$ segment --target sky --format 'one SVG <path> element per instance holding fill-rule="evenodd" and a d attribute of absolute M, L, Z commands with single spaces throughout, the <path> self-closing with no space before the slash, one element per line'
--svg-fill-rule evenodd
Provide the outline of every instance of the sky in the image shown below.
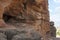
<path fill-rule="evenodd" d="M 48 0 L 49 4 L 49 11 L 50 17 L 50 21 L 54 21 L 55 23 L 55 27 L 60 27 L 60 0 Z"/>

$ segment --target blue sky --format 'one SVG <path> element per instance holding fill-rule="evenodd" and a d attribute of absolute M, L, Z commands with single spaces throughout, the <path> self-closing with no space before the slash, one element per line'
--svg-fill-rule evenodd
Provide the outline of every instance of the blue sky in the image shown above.
<path fill-rule="evenodd" d="M 60 26 L 60 0 L 49 0 L 49 9 L 50 13 L 49 11 L 50 15 L 50 21 L 54 21 L 55 22 L 55 26 L 58 27 Z"/>

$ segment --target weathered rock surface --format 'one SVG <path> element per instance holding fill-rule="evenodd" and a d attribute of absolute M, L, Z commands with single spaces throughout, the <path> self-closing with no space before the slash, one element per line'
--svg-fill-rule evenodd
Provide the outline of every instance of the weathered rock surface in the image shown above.
<path fill-rule="evenodd" d="M 21 33 L 14 36 L 12 40 L 41 40 L 40 34 L 39 34 L 35 32 L 30 32 L 32 33 L 27 34 L 29 33 Z"/>
<path fill-rule="evenodd" d="M 39 37 L 40 34 L 44 38 L 44 40 L 49 40 L 46 38 L 49 37 L 50 29 L 49 27 L 50 27 L 50 24 L 49 24 L 48 0 L 12 0 L 12 3 L 10 5 L 6 7 L 4 12 L 4 18 L 3 18 L 7 24 L 9 24 L 9 25 L 13 25 L 16 29 L 20 29 L 19 32 L 16 32 L 16 30 L 14 31 L 13 30 L 7 30 L 7 31 L 5 31 L 5 34 L 8 37 L 8 39 L 11 39 L 11 40 L 19 40 L 22 37 L 23 39 L 25 37 L 33 38 L 33 40 L 34 40 L 34 38 L 36 38 L 36 35 L 37 35 L 38 39 L 41 39 Z M 24 33 L 21 34 L 21 33 L 19 33 L 19 32 L 21 32 L 21 31 L 24 32 Z M 18 33 L 17 35 L 15 34 Z M 26 32 L 26 34 L 24 34 Z M 17 38 L 15 39 L 15 38 Z M 11 27 L 12 28 L 12 27 Z M 37 33 L 37 34 L 36 34 Z M 24 36 L 23 35 L 24 35 Z M 24 40 L 24 39 L 23 40 Z"/>
<path fill-rule="evenodd" d="M 24 2 L 23 0 L 13 0 L 13 2 L 11 3 L 11 5 L 7 7 L 6 8 L 4 13 L 5 13 L 5 15 L 10 15 L 10 16 L 14 16 L 12 18 L 17 18 L 17 19 L 20 19 L 20 21 L 21 23 L 29 23 L 29 26 L 31 24 L 35 26 L 34 28 L 36 28 L 42 31 L 42 32 L 46 34 L 47 31 L 49 31 L 49 26 L 51 26 L 49 24 L 48 0 L 42 0 L 42 1 L 41 0 L 25 0 Z M 41 26 L 37 27 L 38 25 L 41 25 Z M 42 28 L 40 29 L 40 28 Z M 33 26 L 32 26 L 33 27 Z M 42 30 L 41 29 L 42 29 Z M 47 30 L 48 29 L 48 30 Z"/>
<path fill-rule="evenodd" d="M 0 39 L 2 40 L 6 40 L 4 39 L 9 40 L 29 40 L 27 39 L 32 40 L 39 40 L 37 39 L 41 40 L 41 38 L 40 34 L 35 31 L 36 32 L 32 31 L 28 32 L 27 30 L 23 30 L 13 29 L 9 29 L 5 30 L 2 31 L 1 29 L 0 32 L 1 30 L 0 35 Z"/>
<path fill-rule="evenodd" d="M 0 40 L 7 40 L 6 34 L 5 36 L 3 33 L 2 33 L 0 33 Z"/>

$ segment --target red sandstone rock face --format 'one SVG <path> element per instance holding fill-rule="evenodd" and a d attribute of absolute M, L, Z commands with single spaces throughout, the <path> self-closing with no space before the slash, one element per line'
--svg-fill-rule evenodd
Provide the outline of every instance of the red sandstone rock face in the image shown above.
<path fill-rule="evenodd" d="M 8 7 L 5 8 L 5 12 L 4 12 L 6 15 L 9 15 L 21 19 L 25 22 L 22 24 L 22 23 L 20 23 L 20 26 L 19 27 L 20 27 L 24 25 L 25 26 L 25 28 L 29 28 L 31 26 L 31 28 L 34 28 L 36 31 L 38 31 L 42 36 L 45 36 L 47 33 L 49 33 L 49 31 L 50 29 L 49 29 L 49 14 L 48 14 L 49 12 L 48 12 L 48 3 L 47 3 L 47 0 L 25 0 L 24 2 L 23 0 L 14 0 L 12 2 L 11 5 L 9 5 Z M 24 18 L 25 20 L 23 20 Z M 20 21 L 21 22 L 21 21 Z M 27 26 L 27 27 L 26 27 Z"/>
<path fill-rule="evenodd" d="M 18 0 L 13 0 L 13 1 L 10 6 L 7 7 L 6 11 L 5 11 L 8 15 L 11 15 L 11 16 L 23 16 L 23 17 L 28 18 L 28 19 L 32 17 L 32 19 L 40 19 L 41 17 L 40 16 L 42 15 L 40 13 L 44 11 L 44 13 L 47 13 L 45 10 L 46 10 L 46 7 L 42 7 L 45 6 L 44 1 L 40 1 L 40 3 L 37 1 L 34 0 L 33 2 L 31 0 L 28 1 L 28 0 L 26 0 L 26 2 L 24 3 L 23 1 L 20 0 L 18 1 Z M 42 10 L 44 10 L 42 11 Z M 35 1 L 35 2 L 34 1 Z M 43 9 L 44 8 L 44 9 Z M 32 13 L 32 14 L 31 14 Z"/>
<path fill-rule="evenodd" d="M 0 5 L 3 7 L 5 7 L 9 5 L 12 1 L 13 0 L 0 0 Z"/>

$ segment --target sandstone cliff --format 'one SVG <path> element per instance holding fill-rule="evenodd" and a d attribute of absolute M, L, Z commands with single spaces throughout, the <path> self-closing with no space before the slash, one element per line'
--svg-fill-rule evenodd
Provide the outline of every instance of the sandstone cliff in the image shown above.
<path fill-rule="evenodd" d="M 45 38 L 48 36 L 49 36 L 50 29 L 49 28 L 50 26 L 49 21 L 49 17 L 48 4 L 48 0 L 12 0 L 12 3 L 8 6 L 5 8 L 4 14 L 4 18 L 5 22 L 16 27 L 17 28 L 21 30 L 24 29 L 24 30 L 28 30 L 28 34 L 30 35 L 29 32 L 30 34 L 31 30 L 33 30 L 39 33 L 44 39 L 45 40 L 49 40 Z M 17 36 L 17 35 L 16 34 L 16 36 Z M 14 38 L 15 38 L 15 37 L 14 36 Z M 14 39 L 13 38 L 13 40 L 14 40 Z"/>

